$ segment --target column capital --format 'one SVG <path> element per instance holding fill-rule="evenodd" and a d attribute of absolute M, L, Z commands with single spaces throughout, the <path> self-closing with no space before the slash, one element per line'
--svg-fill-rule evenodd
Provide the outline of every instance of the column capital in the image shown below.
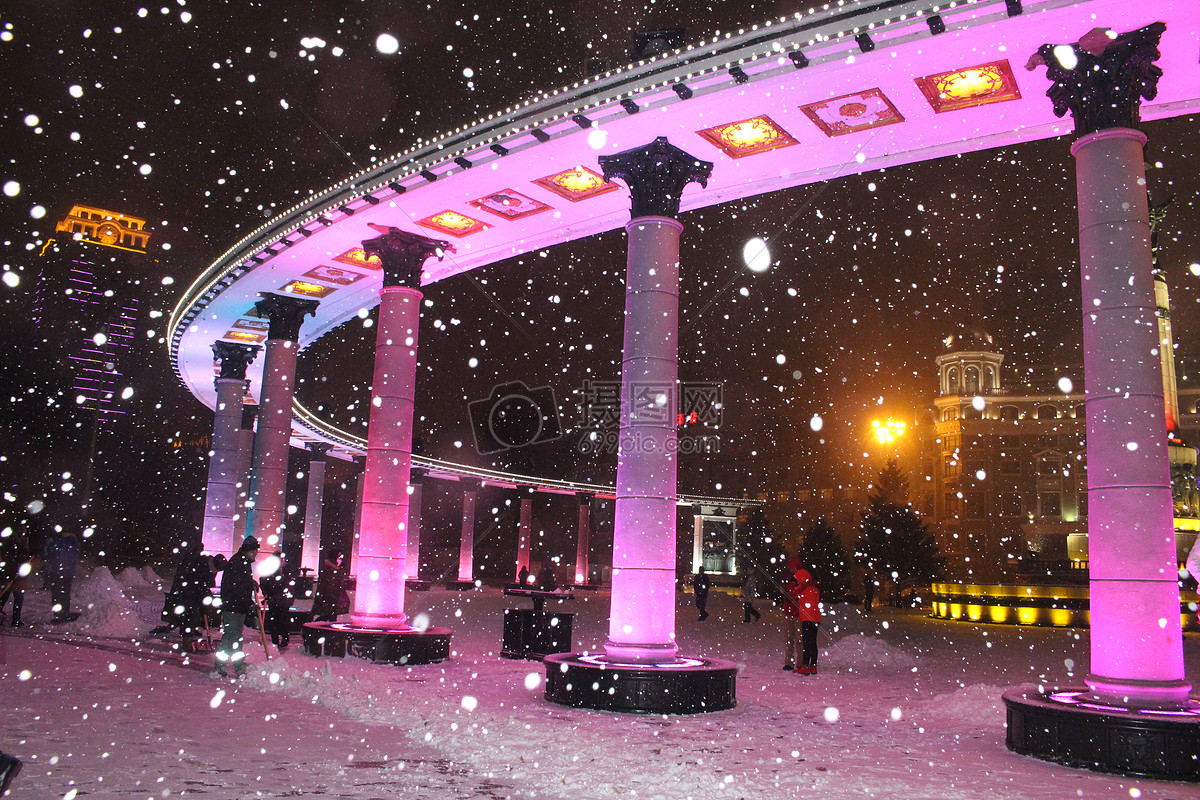
<path fill-rule="evenodd" d="M 310 453 L 310 463 L 316 461 L 325 461 L 327 452 L 332 449 L 332 445 L 324 442 L 309 442 L 304 445 Z"/>
<path fill-rule="evenodd" d="M 1140 121 L 1140 99 L 1152 100 L 1157 94 L 1157 83 L 1163 72 L 1154 63 L 1160 56 L 1158 44 L 1166 26 L 1160 21 L 1139 29 L 1117 35 L 1108 29 L 1095 28 L 1075 43 L 1067 45 L 1043 44 L 1025 65 L 1028 71 L 1044 64 L 1047 68 L 1047 76 L 1053 83 L 1046 95 L 1052 100 L 1055 116 L 1062 117 L 1070 110 L 1075 122 L 1075 134 L 1084 135 L 1110 128 L 1138 128 Z"/>
<path fill-rule="evenodd" d="M 320 302 L 316 300 L 263 292 L 255 305 L 255 311 L 261 317 L 268 319 L 270 324 L 268 336 L 269 340 L 280 340 L 297 341 L 304 317 L 315 314 Z"/>
<path fill-rule="evenodd" d="M 607 182 L 615 178 L 621 178 L 630 189 L 632 203 L 631 218 L 652 216 L 674 218 L 678 216 L 682 191 L 689 183 L 695 182 L 706 188 L 714 163 L 699 160 L 668 142 L 667 137 L 659 137 L 649 144 L 611 155 L 599 156 L 599 163 Z"/>
<path fill-rule="evenodd" d="M 253 362 L 261 347 L 257 345 L 253 345 L 217 340 L 212 346 L 214 358 L 220 362 L 220 373 L 217 379 L 245 380 L 248 365 Z"/>
<path fill-rule="evenodd" d="M 363 249 L 367 256 L 375 255 L 381 260 L 384 274 L 383 283 L 384 288 L 403 286 L 419 289 L 421 282 L 421 274 L 424 263 L 432 255 L 436 254 L 441 261 L 446 251 L 455 252 L 455 248 L 446 241 L 436 240 L 417 234 L 404 231 L 399 228 L 368 223 L 369 227 L 381 234 L 375 238 L 361 241 Z"/>

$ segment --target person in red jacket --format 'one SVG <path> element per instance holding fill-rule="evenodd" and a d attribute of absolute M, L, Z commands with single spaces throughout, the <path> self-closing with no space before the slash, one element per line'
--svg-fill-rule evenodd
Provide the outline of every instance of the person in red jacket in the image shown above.
<path fill-rule="evenodd" d="M 817 642 L 819 624 L 821 620 L 820 599 L 819 589 L 815 581 L 807 570 L 801 568 L 795 572 L 796 583 L 792 591 L 792 595 L 796 602 L 801 631 L 802 649 L 802 664 L 794 670 L 798 674 L 817 674 L 818 647 Z"/>
<path fill-rule="evenodd" d="M 793 671 L 798 674 L 816 674 L 817 648 L 817 633 L 821 615 L 819 604 L 819 590 L 809 571 L 802 567 L 798 558 L 792 557 L 788 562 L 788 568 L 793 574 L 793 583 L 788 588 L 788 597 L 783 609 L 788 625 L 788 635 L 785 653 L 784 669 Z M 798 640 L 797 634 L 798 628 L 800 635 L 800 666 L 795 666 Z"/>

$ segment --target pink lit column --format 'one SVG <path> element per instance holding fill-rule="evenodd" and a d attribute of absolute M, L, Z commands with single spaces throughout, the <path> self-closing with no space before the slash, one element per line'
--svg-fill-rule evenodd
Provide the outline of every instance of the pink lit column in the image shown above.
<path fill-rule="evenodd" d="M 255 431 L 258 406 L 255 404 L 242 406 L 241 427 L 238 433 L 237 476 L 237 513 L 234 518 L 234 525 L 231 532 L 230 543 L 231 552 L 236 552 L 245 537 L 245 525 L 241 513 L 248 507 L 250 476 L 253 459 Z"/>
<path fill-rule="evenodd" d="M 266 346 L 248 501 L 246 534 L 258 538 L 263 554 L 280 549 L 285 521 L 287 471 L 299 331 L 304 317 L 314 314 L 319 304 L 315 300 L 265 293 L 255 306 L 257 313 L 269 320 L 269 332 Z"/>
<path fill-rule="evenodd" d="M 238 515 L 239 451 L 243 401 L 246 387 L 246 368 L 261 348 L 232 342 L 218 341 L 213 344 L 214 357 L 220 362 L 220 373 L 215 382 L 217 394 L 202 534 L 203 552 L 231 557 L 235 520 Z"/>
<path fill-rule="evenodd" d="M 473 557 L 476 492 L 468 491 L 463 494 L 463 504 L 458 577 L 458 582 L 473 582 Z"/>
<path fill-rule="evenodd" d="M 679 237 L 683 227 L 676 219 L 683 187 L 694 181 L 705 185 L 713 165 L 701 162 L 660 137 L 647 146 L 599 158 L 606 179 L 621 178 L 629 187 L 632 198 L 632 220 L 627 226 L 628 246 L 620 424 L 609 636 L 604 651 L 612 661 L 652 664 L 675 660 L 678 650 L 675 640 L 676 401 L 678 349 Z"/>
<path fill-rule="evenodd" d="M 407 533 L 420 303 L 423 296 L 419 289 L 422 266 L 429 256 L 447 248 L 447 244 L 396 229 L 368 223 L 382 236 L 362 242 L 366 254 L 379 256 L 384 269 L 384 285 L 381 291 L 366 461 L 363 479 L 363 497 L 357 557 L 355 595 L 351 619 L 356 626 L 389 629 L 407 628 L 404 608 L 407 561 Z"/>
<path fill-rule="evenodd" d="M 590 512 L 593 495 L 585 493 L 578 494 L 579 506 L 577 537 L 577 549 L 575 561 L 574 582 L 578 584 L 588 584 L 589 566 L 590 534 Z"/>
<path fill-rule="evenodd" d="M 316 575 L 320 561 L 321 533 L 323 517 L 323 501 L 326 471 L 326 455 L 331 446 L 323 443 L 308 443 L 307 448 L 311 453 L 307 478 L 307 495 L 300 563 L 300 568 L 312 570 L 311 574 Z"/>
<path fill-rule="evenodd" d="M 1184 671 L 1167 436 L 1153 277 L 1148 202 L 1143 160 L 1146 136 L 1137 130 L 1139 92 L 1152 99 L 1158 75 L 1153 64 L 1163 26 L 1158 24 L 1110 40 L 1105 36 L 1081 39 L 1070 56 L 1047 44 L 1038 52 L 1056 85 L 1050 94 L 1059 115 L 1071 110 L 1080 137 L 1070 149 L 1076 160 L 1083 299 L 1083 344 L 1086 387 L 1091 635 L 1091 674 L 1086 681 L 1100 700 L 1127 707 L 1177 707 L 1187 702 L 1188 684 Z"/>
<path fill-rule="evenodd" d="M 349 571 L 350 575 L 356 575 L 359 544 L 361 537 L 363 498 L 365 483 L 365 455 L 356 455 L 351 458 L 357 469 L 357 477 L 355 495 L 355 501 Z"/>
<path fill-rule="evenodd" d="M 515 580 L 519 580 L 521 568 L 530 571 L 531 547 L 532 499 L 527 497 L 521 497 L 519 511 L 517 560 Z"/>
<path fill-rule="evenodd" d="M 408 579 L 418 579 L 420 566 L 419 552 L 420 536 L 420 525 L 424 469 L 411 468 L 410 473 L 410 481 L 407 537 L 407 558 L 406 575 Z"/>

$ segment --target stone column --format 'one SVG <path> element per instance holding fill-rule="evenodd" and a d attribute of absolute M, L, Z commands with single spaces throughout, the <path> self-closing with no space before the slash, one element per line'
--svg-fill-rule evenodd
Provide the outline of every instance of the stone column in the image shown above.
<path fill-rule="evenodd" d="M 381 235 L 362 243 L 365 253 L 380 257 L 384 272 L 379 313 L 365 471 L 354 602 L 351 619 L 356 626 L 394 630 L 408 627 L 404 608 L 407 561 L 407 533 L 418 338 L 422 293 L 419 288 L 422 268 L 429 256 L 450 249 L 448 244 L 394 228 L 367 223 Z"/>
<path fill-rule="evenodd" d="M 698 573 L 699 568 L 703 563 L 703 542 L 704 520 L 701 506 L 693 506 L 693 539 L 692 574 Z"/>
<path fill-rule="evenodd" d="M 625 317 L 609 639 L 605 645 L 607 657 L 616 661 L 652 664 L 674 660 L 678 651 L 675 641 L 676 414 L 677 402 L 679 236 L 683 227 L 676 219 L 684 186 L 693 181 L 705 186 L 713 164 L 699 161 L 660 137 L 647 146 L 599 158 L 606 179 L 621 178 L 629 187 L 633 201 L 631 222 L 627 225 L 628 243 Z"/>
<path fill-rule="evenodd" d="M 467 490 L 463 495 L 463 505 L 458 576 L 458 581 L 462 583 L 473 582 L 473 556 L 476 492 Z"/>
<path fill-rule="evenodd" d="M 316 575 L 320 562 L 323 501 L 326 471 L 326 454 L 332 447 L 324 443 L 310 443 L 305 446 L 310 452 L 305 520 L 300 561 L 300 569 L 310 569 L 312 575 Z"/>
<path fill-rule="evenodd" d="M 575 584 L 588 584 L 589 572 L 590 528 L 590 513 L 593 495 L 586 493 L 578 493 L 579 508 L 574 580 Z"/>
<path fill-rule="evenodd" d="M 410 482 L 407 535 L 408 542 L 406 575 L 408 579 L 413 580 L 419 579 L 420 562 L 419 553 L 420 522 L 421 514 L 423 481 L 425 473 L 424 469 L 412 468 L 410 472 Z"/>
<path fill-rule="evenodd" d="M 531 545 L 532 497 L 521 497 L 520 504 L 518 530 L 518 547 L 515 580 L 519 581 L 521 568 L 530 571 Z"/>
<path fill-rule="evenodd" d="M 1091 634 L 1091 673 L 1086 682 L 1100 701 L 1123 707 L 1178 707 L 1186 703 L 1190 687 L 1184 672 L 1167 436 L 1152 267 L 1151 234 L 1143 156 L 1146 137 L 1138 130 L 1140 97 L 1153 98 L 1161 71 L 1153 64 L 1164 25 L 1158 23 L 1112 38 L 1096 31 L 1070 46 L 1043 45 L 1029 68 L 1044 62 L 1054 84 L 1049 93 L 1059 117 L 1071 110 L 1079 137 L 1070 149 L 1076 161 L 1083 299 L 1083 344 L 1086 392 Z"/>
<path fill-rule="evenodd" d="M 258 404 L 243 405 L 241 419 L 241 427 L 238 434 L 237 486 L 237 512 L 234 518 L 234 524 L 230 539 L 230 547 L 234 553 L 238 549 L 246 534 L 245 523 L 242 516 L 243 510 L 247 508 L 249 497 L 250 476 L 253 458 L 255 433 Z"/>
<path fill-rule="evenodd" d="M 259 541 L 263 554 L 281 548 L 285 516 L 287 473 L 298 340 L 300 327 L 305 317 L 314 314 L 319 304 L 317 300 L 264 293 L 255 306 L 256 312 L 270 322 L 260 392 L 259 417 L 256 431 L 248 501 L 246 535 L 254 535 Z"/>
<path fill-rule="evenodd" d="M 358 469 L 356 494 L 351 545 L 349 574 L 353 575 L 357 573 L 357 562 L 361 532 L 363 500 L 365 481 L 365 456 L 353 456 L 352 460 Z"/>
<path fill-rule="evenodd" d="M 217 340 L 213 345 L 214 358 L 220 362 L 220 373 L 215 382 L 217 393 L 203 525 L 202 544 L 203 552 L 231 557 L 235 519 L 238 515 L 239 457 L 240 433 L 246 384 L 246 370 L 261 347 Z"/>

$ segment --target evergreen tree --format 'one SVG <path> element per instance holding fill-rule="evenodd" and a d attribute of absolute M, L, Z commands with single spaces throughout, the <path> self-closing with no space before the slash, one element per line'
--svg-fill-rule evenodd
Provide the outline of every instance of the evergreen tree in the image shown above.
<path fill-rule="evenodd" d="M 820 588 L 822 599 L 828 601 L 843 598 L 849 589 L 849 558 L 836 532 L 823 517 L 806 530 L 802 544 L 798 550 L 797 555 L 804 566 L 810 571 Z"/>
<path fill-rule="evenodd" d="M 771 520 L 767 518 L 762 508 L 756 508 L 748 513 L 747 522 L 738 529 L 739 571 L 743 572 L 748 566 L 756 569 L 760 574 L 759 591 L 765 596 L 777 600 L 781 595 L 781 587 L 787 585 L 784 579 L 786 559 L 784 555 L 784 544 L 777 535 Z"/>
<path fill-rule="evenodd" d="M 863 514 L 860 539 L 855 555 L 865 567 L 878 578 L 892 581 L 893 602 L 899 604 L 901 591 L 906 588 L 932 583 L 944 577 L 946 561 L 928 527 L 907 503 L 907 478 L 894 460 L 889 462 L 880 475 L 879 484 L 869 499 L 869 507 Z"/>

